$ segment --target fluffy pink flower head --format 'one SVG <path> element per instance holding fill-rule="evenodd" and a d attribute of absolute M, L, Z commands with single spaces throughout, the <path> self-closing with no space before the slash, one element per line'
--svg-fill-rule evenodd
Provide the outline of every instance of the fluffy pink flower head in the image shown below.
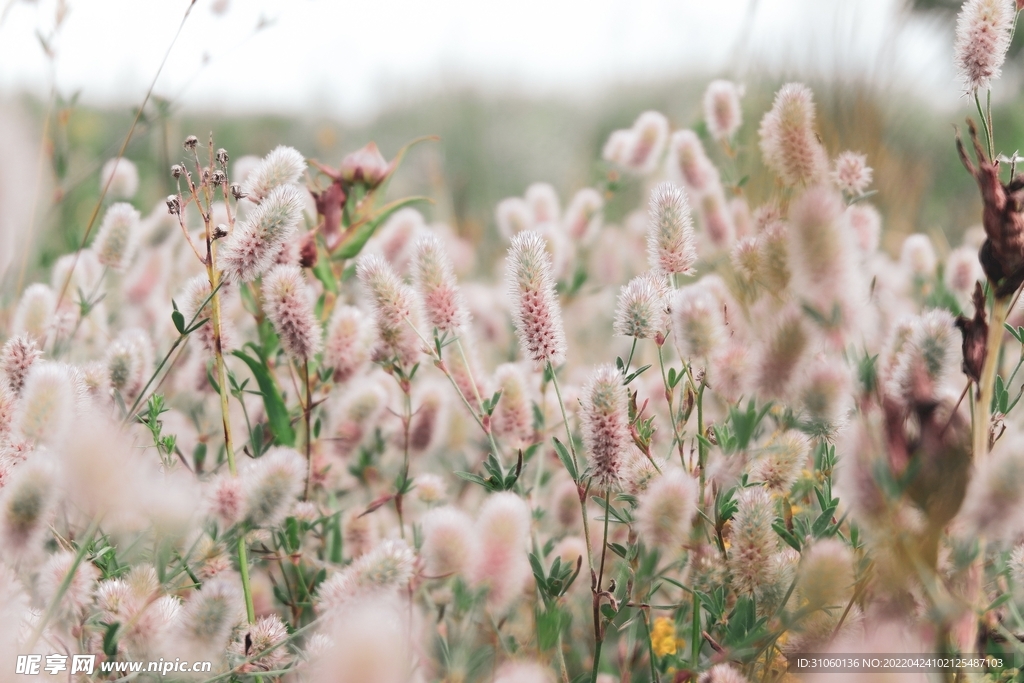
<path fill-rule="evenodd" d="M 53 362 L 39 362 L 32 367 L 25 382 L 19 408 L 18 432 L 26 439 L 33 443 L 58 444 L 65 433 L 75 411 L 76 391 L 66 366 Z"/>
<path fill-rule="evenodd" d="M 661 475 L 655 477 L 640 495 L 636 514 L 637 528 L 643 541 L 652 547 L 664 549 L 669 553 L 677 552 L 687 541 L 692 525 L 692 520 L 697 510 L 698 489 L 693 477 L 680 469 L 673 468 Z"/>
<path fill-rule="evenodd" d="M 655 338 L 666 331 L 668 318 L 667 311 L 667 303 L 668 288 L 663 277 L 651 272 L 646 272 L 634 278 L 621 289 L 618 299 L 613 329 L 617 335 L 642 339 Z"/>
<path fill-rule="evenodd" d="M 808 438 L 796 430 L 788 430 L 775 436 L 767 443 L 758 459 L 751 463 L 749 469 L 752 481 L 762 482 L 770 492 L 780 495 L 786 495 L 798 479 L 807 462 L 810 452 L 811 445 Z"/>
<path fill-rule="evenodd" d="M 722 663 L 712 667 L 698 677 L 697 683 L 748 683 L 748 679 L 736 668 L 732 664 Z"/>
<path fill-rule="evenodd" d="M 622 166 L 626 165 L 629 153 L 633 146 L 633 142 L 635 135 L 631 129 L 619 129 L 611 133 L 602 150 L 602 157 L 605 161 Z"/>
<path fill-rule="evenodd" d="M 847 208 L 846 212 L 848 223 L 855 237 L 855 242 L 861 251 L 868 254 L 873 253 L 878 249 L 881 231 L 881 217 L 877 209 L 871 204 L 864 202 L 859 202 Z M 977 256 L 975 248 L 975 257 Z"/>
<path fill-rule="evenodd" d="M 233 642 L 227 652 L 253 661 L 242 664 L 240 672 L 265 671 L 278 671 L 292 659 L 287 646 L 278 646 L 289 637 L 289 631 L 278 615 L 273 614 L 261 617 Z"/>
<path fill-rule="evenodd" d="M 560 219 L 561 214 L 559 197 L 553 186 L 547 183 L 533 183 L 525 191 L 524 198 L 532 213 L 534 222 L 538 225 L 556 222 Z"/>
<path fill-rule="evenodd" d="M 418 239 L 416 245 L 415 272 L 415 280 L 423 306 L 427 323 L 442 333 L 454 333 L 468 321 L 465 304 L 458 286 L 452 265 L 441 240 L 433 234 L 425 234 Z"/>
<path fill-rule="evenodd" d="M 221 523 L 223 529 L 229 528 L 241 520 L 244 513 L 244 492 L 241 478 L 232 476 L 222 476 L 213 482 L 208 499 L 209 513 Z"/>
<path fill-rule="evenodd" d="M 505 238 L 510 240 L 517 233 L 533 229 L 533 217 L 531 209 L 525 200 L 519 197 L 511 197 L 500 201 L 496 207 L 495 214 L 496 221 L 500 232 Z"/>
<path fill-rule="evenodd" d="M 723 314 L 716 298 L 708 285 L 703 281 L 681 288 L 673 293 L 669 304 L 674 344 L 681 357 L 687 361 L 710 357 L 715 352 L 726 337 Z"/>
<path fill-rule="evenodd" d="M 739 593 L 751 594 L 767 582 L 771 558 L 778 549 L 778 536 L 772 528 L 772 523 L 776 517 L 774 504 L 767 491 L 759 486 L 742 489 L 736 497 L 738 507 L 732 519 L 729 556 L 729 566 L 731 571 L 733 588 Z"/>
<path fill-rule="evenodd" d="M 244 177 L 242 191 L 251 201 L 261 203 L 278 187 L 291 185 L 297 182 L 306 168 L 306 162 L 302 154 L 292 147 L 284 146 L 278 146 L 264 158 L 255 163 L 251 169 L 243 173 Z M 236 173 L 241 165 L 244 158 L 236 162 Z"/>
<path fill-rule="evenodd" d="M 796 370 L 810 342 L 810 336 L 800 312 L 791 309 L 782 313 L 775 327 L 763 342 L 757 363 L 757 369 L 755 373 L 757 387 L 764 396 L 774 398 L 784 395 L 790 385 Z"/>
<path fill-rule="evenodd" d="M 100 189 L 107 188 L 107 196 L 118 199 L 131 199 L 135 194 L 139 185 L 139 177 L 136 165 L 131 161 L 123 157 L 109 159 L 102 167 L 100 176 Z"/>
<path fill-rule="evenodd" d="M 969 96 L 988 88 L 992 80 L 998 78 L 1009 47 L 1016 10 L 1013 0 L 966 0 L 958 16 L 954 49 L 954 59 L 964 86 L 965 95 Z"/>
<path fill-rule="evenodd" d="M 835 425 L 842 422 L 848 409 L 852 393 L 852 377 L 848 366 L 843 362 L 834 358 L 822 357 L 814 360 L 806 369 L 806 377 L 799 390 L 799 399 L 807 415 L 815 422 L 825 425 Z"/>
<path fill-rule="evenodd" d="M 908 236 L 904 241 L 900 254 L 900 263 L 914 278 L 931 278 L 935 273 L 938 261 L 931 239 L 925 234 L 917 233 Z"/>
<path fill-rule="evenodd" d="M 827 185 L 818 185 L 808 189 L 794 200 L 790 210 L 789 241 L 789 262 L 803 299 L 816 308 L 828 322 L 827 328 L 850 329 L 852 302 L 862 300 L 859 273 L 854 267 L 855 248 L 851 243 L 852 236 L 843 221 L 844 204 L 839 193 Z"/>
<path fill-rule="evenodd" d="M 363 598 L 371 594 L 382 594 L 391 593 L 407 585 L 414 573 L 416 557 L 412 549 L 402 540 L 384 540 L 343 570 L 321 584 L 317 592 L 318 612 L 334 621 L 345 612 L 344 608 L 356 598 Z"/>
<path fill-rule="evenodd" d="M 719 185 L 719 174 L 717 169 L 707 156 L 702 143 L 697 134 L 691 130 L 679 130 L 672 134 L 669 145 L 668 169 L 671 175 L 678 178 L 691 193 L 699 194 Z"/>
<path fill-rule="evenodd" d="M 649 210 L 649 223 L 647 239 L 649 262 L 654 271 L 667 277 L 673 274 L 690 274 L 697 257 L 692 219 L 686 195 L 683 191 L 670 183 L 662 183 L 652 191 Z"/>
<path fill-rule="evenodd" d="M 35 553 L 41 546 L 52 511 L 58 501 L 59 492 L 56 467 L 50 461 L 36 455 L 32 459 L 17 466 L 4 484 L 0 498 L 0 540 L 11 558 Z"/>
<path fill-rule="evenodd" d="M 810 609 L 818 609 L 847 603 L 852 595 L 855 585 L 854 567 L 855 559 L 849 546 L 835 538 L 818 540 L 806 549 L 801 560 L 798 578 L 798 592 Z"/>
<path fill-rule="evenodd" d="M 0 368 L 8 386 L 16 395 L 20 394 L 26 377 L 31 366 L 42 354 L 35 339 L 26 335 L 20 335 L 8 339 L 0 350 Z"/>
<path fill-rule="evenodd" d="M 890 395 L 906 402 L 932 401 L 943 384 L 959 369 L 961 335 L 956 328 L 953 316 L 944 309 L 932 309 L 910 321 L 909 333 L 895 355 L 893 371 L 887 386 Z"/>
<path fill-rule="evenodd" d="M 735 227 L 733 223 L 733 217 L 721 186 L 716 187 L 702 195 L 700 199 L 700 206 L 704 232 L 715 247 L 726 248 L 732 243 L 735 237 Z"/>
<path fill-rule="evenodd" d="M 827 172 L 828 162 L 825 150 L 817 138 L 814 127 L 815 111 L 811 90 L 802 84 L 792 83 L 783 86 L 777 94 L 772 109 L 763 117 L 760 128 L 760 147 L 766 163 L 787 186 L 808 185 L 820 180 Z"/>
<path fill-rule="evenodd" d="M 56 294 L 49 286 L 43 283 L 34 283 L 26 288 L 19 301 L 11 323 L 12 331 L 16 334 L 31 337 L 44 346 L 47 339 L 54 327 L 56 307 Z"/>
<path fill-rule="evenodd" d="M 716 395 L 728 403 L 735 403 L 744 395 L 751 383 L 752 365 L 751 353 L 746 344 L 731 340 L 715 352 L 710 359 L 711 382 L 715 388 Z"/>
<path fill-rule="evenodd" d="M 412 327 L 415 323 L 413 303 L 414 299 L 411 289 L 405 285 L 389 264 L 379 256 L 370 254 L 361 258 L 357 266 L 357 275 L 371 299 L 378 339 L 378 347 L 374 354 L 378 358 L 397 357 L 403 365 L 412 365 L 420 352 L 421 343 Z"/>
<path fill-rule="evenodd" d="M 944 271 L 945 282 L 948 289 L 957 294 L 965 297 L 971 294 L 977 281 L 983 281 L 985 277 L 979 261 L 978 251 L 969 247 L 962 246 L 955 249 L 949 254 Z"/>
<path fill-rule="evenodd" d="M 212 316 L 209 302 L 211 291 L 209 280 L 206 275 L 199 275 L 192 278 L 186 283 L 184 291 L 180 299 L 181 305 L 181 311 L 186 325 L 195 324 Z M 223 351 L 229 351 L 235 347 L 234 338 L 234 328 L 228 316 L 221 316 L 221 335 L 220 346 Z M 194 333 L 209 354 L 215 353 L 215 343 L 212 323 L 208 320 Z M 222 302 L 226 297 L 230 285 L 225 283 L 218 292 Z"/>
<path fill-rule="evenodd" d="M 253 527 L 273 527 L 281 522 L 302 491 L 306 472 L 306 464 L 303 457 L 293 450 L 285 447 L 275 447 L 256 460 L 249 461 L 247 468 L 242 472 L 242 489 L 244 500 L 244 520 Z"/>
<path fill-rule="evenodd" d="M 415 411 L 410 422 L 409 443 L 410 452 L 414 455 L 422 455 L 432 452 L 444 439 L 447 432 L 447 419 L 448 411 L 447 392 L 441 391 L 442 387 L 435 384 L 429 384 L 417 392 Z"/>
<path fill-rule="evenodd" d="M 525 231 L 514 236 L 508 254 L 506 278 L 511 299 L 514 325 L 522 348 L 527 357 L 539 366 L 549 363 L 554 367 L 565 362 L 566 342 L 560 307 L 555 292 L 551 258 L 547 251 L 545 239 L 537 231 Z"/>
<path fill-rule="evenodd" d="M 1011 430 L 996 443 L 991 454 L 978 466 L 968 486 L 964 502 L 959 515 L 971 535 L 984 535 L 989 538 L 1001 541 L 1011 541 L 1017 539 L 1024 520 L 1024 439 L 1018 430 Z"/>
<path fill-rule="evenodd" d="M 742 112 L 740 102 L 744 90 L 732 82 L 724 80 L 715 80 L 709 84 L 704 94 L 703 103 L 705 123 L 711 136 L 717 140 L 729 140 L 742 125 Z"/>
<path fill-rule="evenodd" d="M 143 330 L 136 328 L 123 330 L 108 348 L 106 356 L 106 367 L 112 386 L 125 398 L 134 398 L 142 389 L 154 365 L 154 354 L 152 341 Z"/>
<path fill-rule="evenodd" d="M 534 661 L 519 660 L 521 661 L 510 661 L 501 666 L 495 674 L 494 683 L 554 683 L 554 677 L 550 669 Z"/>
<path fill-rule="evenodd" d="M 603 490 L 612 489 L 619 485 L 621 463 L 632 442 L 630 433 L 627 407 L 628 397 L 622 374 L 613 366 L 609 364 L 600 366 L 594 370 L 584 388 L 580 416 L 584 444 L 592 467 L 596 486 Z"/>
<path fill-rule="evenodd" d="M 334 382 L 344 382 L 353 376 L 369 359 L 369 321 L 359 308 L 346 305 L 336 305 L 328 327 L 324 355 L 324 366 L 334 368 Z"/>
<path fill-rule="evenodd" d="M 243 596 L 237 576 L 218 576 L 203 583 L 201 589 L 194 592 L 185 603 L 182 612 L 175 629 L 175 634 L 183 643 L 212 654 L 221 654 L 226 648 L 233 629 L 245 618 Z"/>
<path fill-rule="evenodd" d="M 277 265 L 263 280 L 264 309 L 280 339 L 284 350 L 294 360 L 308 360 L 317 354 L 322 348 L 322 328 L 313 308 L 310 291 L 305 282 L 301 269 L 291 265 Z"/>
<path fill-rule="evenodd" d="M 473 533 L 473 521 L 465 512 L 449 506 L 444 506 L 430 511 L 422 518 L 423 542 L 421 553 L 425 563 L 424 572 L 431 577 L 439 577 L 465 572 L 476 560 L 476 538 Z"/>
<path fill-rule="evenodd" d="M 857 196 L 862 195 L 872 181 L 873 169 L 867 165 L 866 155 L 851 151 L 844 151 L 835 159 L 832 174 L 832 180 L 839 189 L 851 195 Z"/>
<path fill-rule="evenodd" d="M 389 166 L 387 161 L 380 152 L 376 144 L 371 141 L 362 148 L 350 153 L 343 158 L 339 169 L 342 179 L 349 184 L 360 182 L 370 187 L 374 187 L 382 181 L 388 174 Z"/>
<path fill-rule="evenodd" d="M 520 594 L 530 576 L 530 568 L 527 556 L 531 519 L 529 506 L 513 492 L 502 492 L 488 496 L 481 508 L 476 523 L 476 533 L 480 550 L 470 574 L 474 584 L 488 586 L 488 606 L 501 613 Z"/>
<path fill-rule="evenodd" d="M 73 570 L 76 554 L 71 551 L 63 551 L 52 555 L 40 574 L 38 584 L 40 596 L 48 604 L 55 598 L 70 573 L 71 578 L 58 606 L 58 614 L 61 619 L 76 621 L 84 616 L 93 601 L 93 591 L 100 573 L 94 565 L 87 561 L 82 561 Z"/>
<path fill-rule="evenodd" d="M 271 190 L 255 209 L 251 211 L 244 222 L 239 223 L 225 240 L 218 254 L 220 266 L 229 279 L 250 282 L 259 277 L 274 265 L 281 250 L 291 239 L 295 233 L 302 214 L 302 193 L 295 185 L 280 185 Z"/>
<path fill-rule="evenodd" d="M 669 124 L 664 115 L 655 111 L 648 111 L 639 115 L 632 127 L 632 145 L 626 156 L 626 167 L 636 173 L 645 175 L 650 173 L 657 167 L 665 148 L 669 134 Z"/>
<path fill-rule="evenodd" d="M 96 253 L 100 263 L 118 271 L 123 271 L 129 266 L 138 246 L 141 215 L 134 207 L 126 203 L 118 203 L 111 206 L 105 214 L 92 248 Z"/>
<path fill-rule="evenodd" d="M 600 227 L 601 221 L 601 214 L 604 204 L 604 200 L 600 193 L 594 188 L 583 188 L 575 194 L 566 211 L 563 221 L 563 225 L 566 233 L 571 239 L 583 242 L 585 244 L 590 242 L 595 236 Z"/>
<path fill-rule="evenodd" d="M 507 442 L 514 448 L 522 448 L 529 444 L 533 436 L 533 418 L 528 385 L 525 374 L 518 364 L 507 363 L 496 367 L 494 375 L 495 383 L 502 392 L 499 402 L 492 416 L 492 427 L 496 436 Z"/>

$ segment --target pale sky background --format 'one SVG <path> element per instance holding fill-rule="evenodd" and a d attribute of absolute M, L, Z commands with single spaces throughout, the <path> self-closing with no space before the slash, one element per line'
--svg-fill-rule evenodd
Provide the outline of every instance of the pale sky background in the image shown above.
<path fill-rule="evenodd" d="M 518 92 L 526 95 L 580 97 L 628 82 L 689 74 L 743 77 L 750 65 L 785 77 L 830 76 L 865 77 L 887 89 L 909 89 L 940 106 L 954 106 L 960 92 L 951 63 L 952 27 L 927 18 L 909 20 L 897 0 L 501 0 L 199 0 L 189 17 L 154 92 L 188 108 L 209 111 L 328 115 L 349 120 L 365 120 L 390 104 L 443 86 L 474 86 L 486 92 Z M 56 85 L 65 96 L 78 90 L 85 104 L 127 106 L 140 102 L 188 6 L 188 0 L 68 0 L 68 15 L 54 43 Z M 10 3 L 0 31 L 0 96 L 26 91 L 45 96 L 51 85 L 51 69 L 35 35 L 50 33 L 58 0 L 0 0 L 0 7 Z"/>

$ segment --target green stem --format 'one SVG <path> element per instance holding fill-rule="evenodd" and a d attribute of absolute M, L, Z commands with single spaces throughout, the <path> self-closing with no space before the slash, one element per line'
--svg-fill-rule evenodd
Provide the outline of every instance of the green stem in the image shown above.
<path fill-rule="evenodd" d="M 586 503 L 586 493 L 589 489 L 589 483 L 587 487 L 579 497 L 583 524 L 589 571 L 591 578 L 594 609 L 594 624 L 595 634 L 597 638 L 595 650 L 595 663 L 599 661 L 602 642 L 599 638 L 599 614 L 597 588 L 594 584 L 596 577 L 589 528 L 589 524 Z M 554 369 L 551 363 L 547 362 L 546 366 L 551 378 L 564 424 L 571 457 L 576 471 L 580 473 L 579 464 L 567 414 Z M 595 664 L 593 675 L 595 681 L 597 668 Z M 580 487 L 580 482 L 576 481 L 577 486 Z"/>
<path fill-rule="evenodd" d="M 993 156 L 993 147 L 987 119 L 981 105 L 977 92 L 975 92 L 974 97 L 978 113 L 982 123 L 985 135 L 990 160 Z"/>
<path fill-rule="evenodd" d="M 707 448 L 704 439 L 703 398 L 705 383 L 702 378 L 697 394 L 697 421 L 698 439 L 699 493 L 700 497 L 699 504 L 702 510 L 705 504 L 705 475 L 707 456 Z"/>
<path fill-rule="evenodd" d="M 602 589 L 608 539 L 608 535 L 610 511 L 610 489 L 606 489 L 604 498 L 605 506 L 605 511 L 603 525 L 603 536 L 601 554 L 597 584 L 597 591 L 599 595 Z M 592 683 L 596 681 L 600 665 L 600 658 L 604 634 L 603 630 L 600 626 L 600 599 L 598 595 L 594 603 L 595 635 L 596 639 L 595 656 L 592 674 Z"/>
<path fill-rule="evenodd" d="M 244 533 L 241 533 L 238 538 L 237 549 L 240 562 L 239 566 L 245 602 L 247 618 L 249 624 L 255 623 L 255 614 L 254 605 L 251 588 Z"/>
<path fill-rule="evenodd" d="M 685 457 L 683 443 L 678 427 L 673 406 L 673 389 L 669 385 L 665 369 L 664 358 L 661 345 L 658 345 L 658 353 L 659 365 L 665 390 L 665 396 L 668 403 L 670 420 L 673 429 L 674 439 L 674 445 L 678 446 L 681 465 L 685 468 Z"/>
<path fill-rule="evenodd" d="M 603 640 L 598 640 L 595 647 L 594 664 L 591 677 L 591 683 L 596 683 L 598 677 L 599 663 L 603 646 Z"/>
<path fill-rule="evenodd" d="M 646 637 L 648 649 L 648 654 L 651 671 L 651 679 L 652 683 L 659 683 L 659 679 L 657 675 L 656 665 L 651 634 L 651 629 L 649 621 L 649 616 L 641 607 L 641 616 L 647 633 Z"/>
<path fill-rule="evenodd" d="M 312 464 L 311 451 L 313 436 L 311 426 L 311 413 L 312 409 L 311 394 L 311 385 L 308 359 L 304 359 L 303 364 L 303 372 L 305 387 L 305 403 L 304 410 L 305 432 L 305 454 L 307 462 L 307 469 L 305 487 L 303 496 L 303 500 L 308 500 L 311 490 L 311 485 L 313 465 Z"/>
<path fill-rule="evenodd" d="M 698 668 L 700 647 L 701 643 L 701 632 L 700 603 L 696 593 L 692 593 L 693 601 L 692 627 L 691 638 L 691 668 L 695 670 Z"/>
<path fill-rule="evenodd" d="M 624 368 L 624 374 L 627 375 L 629 374 L 629 370 L 637 345 L 638 340 L 634 336 L 632 343 L 630 352 Z"/>
<path fill-rule="evenodd" d="M 1009 297 L 994 299 L 990 317 L 986 347 L 986 354 L 978 389 L 978 398 L 974 406 L 974 423 L 973 446 L 975 463 L 981 463 L 987 455 L 989 444 L 990 411 L 997 369 L 1004 332 L 1004 324 L 1008 310 Z"/>

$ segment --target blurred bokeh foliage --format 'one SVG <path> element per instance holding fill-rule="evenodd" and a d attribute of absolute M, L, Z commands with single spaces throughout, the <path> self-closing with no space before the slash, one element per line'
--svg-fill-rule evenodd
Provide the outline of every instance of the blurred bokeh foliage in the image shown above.
<path fill-rule="evenodd" d="M 427 134 L 441 138 L 414 148 L 390 188 L 391 196 L 426 194 L 437 203 L 422 208 L 428 219 L 447 222 L 481 247 L 484 256 L 499 254 L 494 227 L 494 205 L 504 197 L 522 194 L 529 182 L 552 182 L 566 204 L 577 189 L 607 181 L 607 167 L 597 160 L 609 132 L 630 125 L 637 112 L 653 108 L 666 114 L 674 127 L 701 127 L 701 95 L 708 79 L 692 79 L 625 85 L 600 97 L 568 99 L 485 95 L 470 89 L 446 91 L 387 110 L 371 122 L 350 126 L 324 118 L 290 118 L 279 116 L 230 116 L 178 112 L 172 104 L 153 97 L 133 134 L 125 155 L 137 163 L 142 181 L 135 204 L 145 213 L 156 208 L 173 188 L 167 169 L 180 158 L 180 140 L 190 133 L 205 138 L 211 131 L 236 160 L 244 154 L 262 155 L 278 144 L 292 145 L 325 164 L 337 164 L 343 155 L 374 139 L 388 158 L 409 140 Z M 886 220 L 883 247 L 892 250 L 908 232 L 928 232 L 940 247 L 957 244 L 965 229 L 980 221 L 980 204 L 972 180 L 959 165 L 953 143 L 953 125 L 972 113 L 965 99 L 958 113 L 937 112 L 907 96 L 880 92 L 867 83 L 834 81 L 828 84 L 811 82 L 818 105 L 820 134 L 831 149 L 853 149 L 866 154 L 875 171 L 873 200 Z M 53 174 L 52 201 L 41 200 L 35 267 L 44 270 L 57 256 L 79 246 L 98 197 L 100 164 L 115 156 L 136 112 L 91 109 L 71 100 L 58 100 L 52 111 L 46 148 Z M 722 157 L 716 145 L 707 145 L 731 183 L 745 179 L 744 192 L 753 208 L 766 196 L 773 180 L 758 169 L 757 127 L 781 81 L 747 77 L 744 103 L 745 122 L 737 140 L 739 152 L 740 168 Z M 995 105 L 994 114 L 1004 153 L 1011 154 L 1024 134 L 1024 109 L 1019 99 Z M 605 211 L 607 221 L 621 221 L 624 211 L 636 206 L 641 189 L 626 179 Z M 40 128 L 30 134 L 40 136 L 46 103 L 27 102 Z"/>

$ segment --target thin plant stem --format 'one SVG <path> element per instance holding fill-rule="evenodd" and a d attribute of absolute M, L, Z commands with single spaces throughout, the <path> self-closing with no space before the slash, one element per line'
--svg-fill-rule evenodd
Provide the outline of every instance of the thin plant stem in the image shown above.
<path fill-rule="evenodd" d="M 701 645 L 701 631 L 700 602 L 695 592 L 692 592 L 693 606 L 691 640 L 691 667 L 695 670 L 698 668 Z"/>
<path fill-rule="evenodd" d="M 603 526 L 603 536 L 600 562 L 597 583 L 598 595 L 602 590 L 608 540 L 610 497 L 610 489 L 606 488 L 604 497 L 605 511 Z M 600 665 L 601 648 L 604 637 L 603 629 L 599 627 L 600 619 L 600 599 L 596 598 L 594 605 L 595 632 L 597 640 L 591 682 L 595 683 L 597 678 Z"/>
<path fill-rule="evenodd" d="M 407 380 L 401 383 L 403 391 L 403 430 L 404 434 L 403 443 L 403 453 L 402 488 L 406 486 L 408 480 L 409 468 L 409 457 L 410 435 L 412 411 L 410 391 Z M 405 533 L 402 506 L 403 494 L 401 488 L 396 493 L 395 498 L 396 510 L 399 521 L 401 538 L 405 539 Z"/>
<path fill-rule="evenodd" d="M 312 462 L 311 451 L 313 436 L 311 426 L 312 397 L 309 369 L 309 362 L 307 357 L 303 362 L 303 373 L 305 388 L 305 397 L 304 416 L 306 437 L 305 450 L 305 454 L 307 462 L 307 470 L 303 500 L 308 500 L 311 491 L 312 469 Z"/>
<path fill-rule="evenodd" d="M 993 148 L 992 139 L 990 133 L 988 121 L 984 112 L 977 92 L 975 92 L 974 97 L 975 102 L 979 116 L 981 119 L 985 135 L 990 160 L 993 156 Z"/>
<path fill-rule="evenodd" d="M 1008 311 L 1009 297 L 996 297 L 993 301 L 986 344 L 986 353 L 978 388 L 978 398 L 974 406 L 974 423 L 973 446 L 974 459 L 976 463 L 982 462 L 987 455 L 989 444 L 990 409 L 994 390 L 994 385 L 1004 333 L 1004 324 Z"/>
<path fill-rule="evenodd" d="M 556 658 L 559 665 L 561 677 L 563 683 L 569 683 L 568 673 L 563 651 L 563 641 L 561 631 L 560 629 L 556 637 Z"/>
<path fill-rule="evenodd" d="M 581 488 L 580 503 L 588 562 L 588 567 L 591 578 L 594 607 L 594 626 L 596 643 L 595 648 L 595 661 L 594 676 L 596 681 L 596 664 L 599 660 L 602 644 L 600 637 L 600 630 L 597 588 L 595 583 L 597 576 L 596 576 L 590 536 L 588 515 L 586 505 L 586 493 L 589 489 L 589 483 L 585 489 Z M 555 372 L 552 364 L 548 360 L 546 367 L 550 375 L 562 417 L 572 460 L 575 470 L 579 473 L 579 464 L 574 441 L 572 436 L 567 413 Z M 577 487 L 582 486 L 577 480 Z"/>
<path fill-rule="evenodd" d="M 673 407 L 673 391 L 669 384 L 665 369 L 664 358 L 661 345 L 658 345 L 658 351 L 659 365 L 665 390 L 665 395 L 669 408 L 670 421 L 672 425 L 674 437 L 674 444 L 678 444 L 679 453 L 681 464 L 685 470 L 685 460 L 683 443 L 675 417 L 675 413 Z"/>
<path fill-rule="evenodd" d="M 655 655 L 653 651 L 653 644 L 651 634 L 651 628 L 649 620 L 649 614 L 641 607 L 641 617 L 647 633 L 646 637 L 648 649 L 648 656 L 651 672 L 651 679 L 652 683 L 660 683 L 657 674 L 655 659 Z"/>
<path fill-rule="evenodd" d="M 483 422 L 480 416 L 470 403 L 439 355 L 431 344 L 427 341 L 416 327 L 408 318 L 404 318 L 405 321 L 416 334 L 424 345 L 426 349 L 431 349 L 430 354 L 434 360 L 435 364 L 443 373 L 452 385 L 459 397 L 483 432 L 488 436 L 496 456 L 503 461 L 503 454 L 493 437 L 490 430 Z"/>
<path fill-rule="evenodd" d="M 705 473 L 707 461 L 707 447 L 704 440 L 703 397 L 705 386 L 704 378 L 702 378 L 697 394 L 696 402 L 697 416 L 697 429 L 699 480 L 700 507 L 703 509 L 705 505 L 705 490 L 706 484 L 705 477 Z"/>
<path fill-rule="evenodd" d="M 632 343 L 630 352 L 624 368 L 624 374 L 628 375 L 628 373 L 637 345 L 638 339 L 634 336 Z"/>
<path fill-rule="evenodd" d="M 239 568 L 245 602 L 247 618 L 249 624 L 255 623 L 255 614 L 254 605 L 251 588 L 244 533 L 240 534 L 237 543 L 237 551 L 239 559 Z"/>
<path fill-rule="evenodd" d="M 455 344 L 468 374 L 477 403 L 482 407 L 483 403 L 477 384 L 460 339 L 456 336 Z M 489 423 L 485 425 L 481 417 L 478 422 L 487 435 L 492 449 L 497 457 L 501 460 L 503 456 L 495 440 L 492 429 Z"/>

